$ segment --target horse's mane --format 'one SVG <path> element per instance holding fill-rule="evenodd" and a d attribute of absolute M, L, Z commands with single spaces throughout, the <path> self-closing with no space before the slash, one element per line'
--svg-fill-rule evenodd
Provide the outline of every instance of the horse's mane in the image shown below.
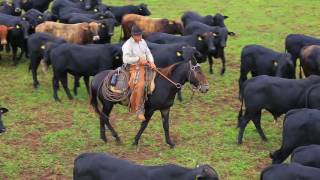
<path fill-rule="evenodd" d="M 173 71 L 176 67 L 178 64 L 182 64 L 180 63 L 174 63 L 176 64 L 169 65 L 169 66 L 164 68 L 160 68 L 159 71 L 164 75 L 168 77 L 170 77 L 171 76 Z"/>

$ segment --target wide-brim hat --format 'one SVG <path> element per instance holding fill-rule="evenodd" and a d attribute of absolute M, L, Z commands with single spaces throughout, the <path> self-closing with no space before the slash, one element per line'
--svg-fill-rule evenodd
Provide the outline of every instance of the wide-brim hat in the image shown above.
<path fill-rule="evenodd" d="M 143 32 L 138 26 L 134 25 L 133 25 L 131 29 L 131 35 L 142 35 L 143 33 Z"/>

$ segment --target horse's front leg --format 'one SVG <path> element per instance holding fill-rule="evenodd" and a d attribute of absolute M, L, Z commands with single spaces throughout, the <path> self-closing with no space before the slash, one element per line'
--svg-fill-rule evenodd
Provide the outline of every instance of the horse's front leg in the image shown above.
<path fill-rule="evenodd" d="M 146 110 L 145 115 L 146 120 L 141 123 L 141 125 L 140 129 L 135 137 L 135 139 L 133 143 L 133 145 L 137 146 L 141 137 L 142 134 L 148 125 L 149 122 L 154 112 L 155 111 L 150 111 Z"/>
<path fill-rule="evenodd" d="M 169 144 L 170 147 L 173 148 L 175 147 L 175 145 L 171 140 L 169 130 L 169 117 L 170 109 L 163 109 L 165 110 L 161 110 L 162 119 L 163 123 L 163 126 L 165 134 L 166 143 Z"/>

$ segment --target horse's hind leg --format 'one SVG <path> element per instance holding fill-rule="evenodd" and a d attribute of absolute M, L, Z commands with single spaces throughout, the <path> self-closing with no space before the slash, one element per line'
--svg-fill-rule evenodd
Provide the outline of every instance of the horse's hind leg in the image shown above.
<path fill-rule="evenodd" d="M 109 120 L 109 115 L 113 107 L 113 104 L 111 104 L 107 106 L 105 105 L 104 104 L 102 115 L 101 113 L 101 117 L 104 123 L 104 125 L 106 125 L 111 132 L 113 137 L 115 138 L 118 143 L 122 141 L 121 140 L 119 136 L 118 135 L 118 134 L 112 126 Z M 104 132 L 103 134 L 105 139 L 106 139 L 105 136 L 105 130 L 104 128 Z M 102 136 L 101 137 L 103 140 Z M 109 103 L 111 103 L 110 101 Z"/>
<path fill-rule="evenodd" d="M 141 125 L 140 129 L 135 137 L 135 139 L 133 143 L 133 145 L 136 145 L 137 146 L 141 137 L 142 134 L 148 125 L 149 122 L 154 112 L 146 111 L 145 116 L 146 120 L 141 123 Z"/>

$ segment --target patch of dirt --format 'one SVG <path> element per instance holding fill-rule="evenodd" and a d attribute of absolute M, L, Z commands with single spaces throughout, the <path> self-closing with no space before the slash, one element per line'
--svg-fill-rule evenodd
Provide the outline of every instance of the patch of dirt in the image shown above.
<path fill-rule="evenodd" d="M 140 145 L 134 150 L 129 152 L 123 153 L 125 154 L 119 153 L 115 153 L 116 156 L 121 159 L 125 159 L 134 162 L 140 162 L 140 163 L 147 159 L 149 159 L 159 157 L 159 154 L 155 152 L 151 151 L 149 147 L 145 147 Z"/>
<path fill-rule="evenodd" d="M 43 175 L 39 177 L 38 178 L 38 179 L 45 180 L 67 180 L 71 178 L 66 178 L 68 177 L 61 175 L 63 174 L 55 173 L 51 171 L 52 172 L 47 172 Z"/>

